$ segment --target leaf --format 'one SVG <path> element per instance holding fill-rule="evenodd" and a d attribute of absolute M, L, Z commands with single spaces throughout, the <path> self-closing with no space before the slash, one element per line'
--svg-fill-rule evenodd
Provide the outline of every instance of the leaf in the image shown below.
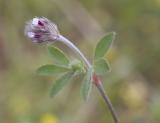
<path fill-rule="evenodd" d="M 112 42 L 115 38 L 115 32 L 111 32 L 109 33 L 100 40 L 100 43 L 99 41 L 96 47 L 94 59 L 96 60 L 100 58 L 104 57 L 105 54 L 108 50 Z"/>
<path fill-rule="evenodd" d="M 49 53 L 56 63 L 61 65 L 68 66 L 69 62 L 69 60 L 65 54 L 64 55 L 63 50 L 62 52 L 59 48 L 50 46 L 48 48 Z"/>
<path fill-rule="evenodd" d="M 50 96 L 53 97 L 69 82 L 69 80 L 70 82 L 74 75 L 74 72 L 69 72 L 63 75 L 63 76 L 58 79 L 57 79 L 55 83 L 51 89 Z"/>
<path fill-rule="evenodd" d="M 81 88 L 81 94 L 84 100 L 87 100 L 89 96 L 90 90 L 91 92 L 92 82 L 92 76 L 93 70 L 94 69 L 90 68 L 89 69 L 84 77 Z"/>
<path fill-rule="evenodd" d="M 48 64 L 49 65 L 44 65 L 39 68 L 38 67 L 37 73 L 43 75 L 55 75 L 69 71 L 70 69 L 66 67 L 56 65 L 52 65 Z"/>
<path fill-rule="evenodd" d="M 110 66 L 108 62 L 107 64 L 107 61 L 103 59 L 99 59 L 95 61 L 94 64 L 94 69 L 96 74 L 100 75 L 104 75 L 105 73 L 110 71 Z"/>

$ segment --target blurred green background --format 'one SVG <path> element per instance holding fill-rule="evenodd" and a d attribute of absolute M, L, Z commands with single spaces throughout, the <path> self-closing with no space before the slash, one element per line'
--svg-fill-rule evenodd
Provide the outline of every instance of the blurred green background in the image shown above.
<path fill-rule="evenodd" d="M 35 73 L 35 70 L 40 66 L 47 63 L 52 63 L 52 59 L 48 57 L 46 46 L 44 45 L 36 45 L 24 36 L 24 30 L 25 22 L 36 16 L 44 16 L 55 22 L 58 26 L 61 33 L 73 41 L 73 43 L 79 47 L 89 60 L 92 60 L 94 48 L 99 39 L 104 36 L 107 32 L 114 31 L 118 34 L 112 47 L 106 56 L 109 60 L 113 70 L 103 78 L 105 88 L 115 108 L 122 123 L 160 123 L 160 54 L 160 45 L 159 41 L 160 37 L 160 0 L 0 0 L 0 122 L 3 123 L 90 123 L 113 123 L 112 118 L 104 102 L 95 88 L 94 87 L 90 98 L 87 103 L 82 100 L 79 93 L 80 85 L 79 78 L 78 77 L 66 87 L 52 100 L 49 96 L 49 90 L 53 83 L 55 78 L 51 77 L 40 76 Z M 56 43 L 59 47 L 64 49 L 69 54 L 74 55 L 68 48 L 63 45 Z"/>

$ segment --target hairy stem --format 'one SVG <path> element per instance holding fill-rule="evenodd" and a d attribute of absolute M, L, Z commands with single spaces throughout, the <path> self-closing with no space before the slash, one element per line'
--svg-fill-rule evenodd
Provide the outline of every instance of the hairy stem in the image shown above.
<path fill-rule="evenodd" d="M 61 35 L 59 35 L 59 39 L 58 37 L 59 41 L 60 41 L 66 45 L 74 51 L 81 59 L 82 60 L 84 61 L 88 69 L 89 68 L 91 67 L 91 64 L 89 62 L 80 50 L 69 40 L 63 36 Z"/>
<path fill-rule="evenodd" d="M 93 80 L 95 85 L 103 98 L 105 101 L 105 102 L 107 105 L 111 113 L 115 123 L 119 123 L 118 118 L 115 111 L 114 110 L 114 109 L 110 100 L 105 91 L 101 81 L 97 75 L 95 73 L 93 76 Z M 88 60 L 87 59 L 79 49 L 69 40 L 63 36 L 61 35 L 59 35 L 58 40 L 65 44 L 66 45 L 74 51 L 81 59 L 82 60 L 85 62 L 87 70 L 88 69 L 91 67 L 92 67 Z"/>
<path fill-rule="evenodd" d="M 111 113 L 115 123 L 119 123 L 117 115 L 114 109 L 110 100 L 105 91 L 101 81 L 97 75 L 95 74 L 94 73 L 93 78 L 95 82 L 95 84 L 101 95 L 105 101 L 105 102 L 107 105 Z"/>

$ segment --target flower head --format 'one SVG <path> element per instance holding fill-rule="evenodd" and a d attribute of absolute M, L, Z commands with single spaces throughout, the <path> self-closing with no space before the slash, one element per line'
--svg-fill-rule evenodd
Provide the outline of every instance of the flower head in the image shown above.
<path fill-rule="evenodd" d="M 50 42 L 54 41 L 58 38 L 59 34 L 59 32 L 57 26 L 52 22 L 46 18 L 42 17 L 36 17 L 32 19 L 33 20 L 28 21 L 25 27 L 25 35 L 33 41 L 31 42 L 37 43 Z"/>

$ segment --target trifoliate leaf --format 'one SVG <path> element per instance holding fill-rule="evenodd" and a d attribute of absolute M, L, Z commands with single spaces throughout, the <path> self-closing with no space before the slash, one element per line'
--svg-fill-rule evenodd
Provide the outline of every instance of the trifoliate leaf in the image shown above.
<path fill-rule="evenodd" d="M 115 32 L 112 32 L 108 34 L 101 39 L 100 42 L 99 41 L 96 47 L 94 59 L 96 60 L 100 58 L 104 57 L 104 56 L 108 50 L 112 42 L 115 38 Z"/>
<path fill-rule="evenodd" d="M 39 68 L 38 67 L 37 73 L 43 75 L 55 75 L 69 71 L 70 69 L 66 67 L 62 66 L 48 64 L 46 65 L 44 65 Z"/>
<path fill-rule="evenodd" d="M 92 80 L 93 68 L 89 68 L 89 69 L 84 77 L 81 88 L 81 94 L 84 100 L 87 100 L 89 96 L 92 86 Z"/>
<path fill-rule="evenodd" d="M 94 64 L 94 70 L 96 74 L 100 75 L 104 75 L 105 73 L 110 71 L 110 66 L 108 62 L 106 60 L 102 59 L 99 59 L 95 61 Z"/>
<path fill-rule="evenodd" d="M 53 59 L 54 59 L 55 63 L 66 66 L 68 66 L 69 62 L 69 60 L 65 54 L 64 55 L 63 51 L 56 47 L 50 46 L 48 48 L 49 53 Z"/>
<path fill-rule="evenodd" d="M 74 75 L 74 72 L 71 71 L 65 74 L 55 81 L 55 83 L 51 89 L 50 96 L 53 97 L 65 86 L 68 82 L 70 82 Z"/>

